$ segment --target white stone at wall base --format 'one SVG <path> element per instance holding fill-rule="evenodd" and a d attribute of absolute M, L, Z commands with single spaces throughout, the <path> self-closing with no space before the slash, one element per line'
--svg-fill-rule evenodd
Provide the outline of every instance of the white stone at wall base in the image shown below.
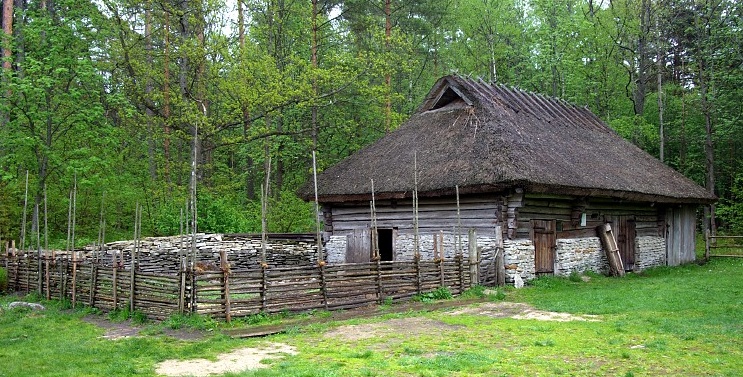
<path fill-rule="evenodd" d="M 579 272 L 592 271 L 604 274 L 608 272 L 608 262 L 598 236 L 572 239 L 558 239 L 555 252 L 555 266 L 554 275 L 567 276 L 574 271 Z M 531 240 L 525 239 L 504 240 L 504 263 L 506 267 L 506 283 L 513 283 L 515 273 L 519 274 L 523 280 L 527 281 L 535 278 L 535 248 Z M 644 236 L 636 238 L 636 258 L 635 269 L 639 271 L 647 268 L 666 264 L 665 249 L 665 239 L 661 237 Z M 477 241 L 480 257 L 481 278 L 486 277 L 493 272 L 495 262 L 496 238 L 478 236 Z M 331 236 L 325 247 L 328 263 L 345 263 L 347 236 L 341 236 Z M 396 236 L 394 248 L 395 252 L 394 261 L 412 260 L 414 255 L 414 238 L 412 234 L 404 234 Z M 433 234 L 424 234 L 419 236 L 419 248 L 422 260 L 433 260 Z M 444 258 L 451 259 L 456 255 L 458 242 L 455 234 L 444 234 Z M 461 237 L 461 248 L 464 258 L 468 260 L 468 241 L 466 235 Z"/>

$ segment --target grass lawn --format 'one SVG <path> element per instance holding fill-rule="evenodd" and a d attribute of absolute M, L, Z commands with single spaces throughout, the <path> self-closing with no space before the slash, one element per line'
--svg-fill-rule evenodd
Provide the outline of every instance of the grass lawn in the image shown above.
<path fill-rule="evenodd" d="M 240 348 L 282 343 L 294 347 L 298 354 L 265 361 L 269 368 L 227 375 L 232 376 L 736 376 L 743 375 L 743 259 L 713 259 L 709 264 L 656 269 L 618 279 L 592 275 L 587 283 L 581 279 L 541 278 L 525 289 L 506 291 L 506 301 L 527 303 L 538 309 L 582 315 L 598 315 L 598 321 L 577 321 L 561 322 L 491 316 L 472 311 L 467 314 L 456 314 L 451 310 L 426 313 L 414 312 L 304 326 L 287 333 L 252 339 L 229 339 L 218 331 L 228 326 L 200 318 L 175 318 L 169 325 L 187 324 L 211 330 L 210 335 L 198 341 L 180 341 L 161 334 L 167 324 L 148 324 L 144 336 L 114 340 L 102 339 L 103 330 L 82 320 L 89 311 L 85 309 L 65 310 L 60 302 L 41 302 L 49 307 L 47 311 L 7 310 L 7 303 L 19 297 L 0 296 L 0 376 L 106 376 L 155 375 L 155 363 L 169 359 L 214 358 L 219 354 Z M 229 326 L 250 326 L 256 318 Z"/>

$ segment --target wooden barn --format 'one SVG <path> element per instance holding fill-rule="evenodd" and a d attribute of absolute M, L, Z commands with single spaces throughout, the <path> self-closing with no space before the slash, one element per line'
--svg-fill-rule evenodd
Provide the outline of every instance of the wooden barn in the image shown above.
<path fill-rule="evenodd" d="M 508 281 L 517 273 L 526 280 L 541 274 L 567 275 L 574 271 L 608 271 L 608 263 L 595 229 L 599 225 L 611 222 L 625 270 L 634 271 L 657 265 L 676 265 L 694 260 L 697 207 L 716 201 L 715 196 L 618 135 L 588 109 L 574 106 L 561 100 L 460 76 L 446 76 L 437 81 L 416 113 L 399 128 L 318 175 L 318 193 L 323 212 L 329 263 L 369 262 L 375 231 L 381 260 L 401 260 L 413 258 L 416 243 L 422 258 L 432 258 L 434 246 L 444 246 L 446 257 L 452 257 L 473 229 L 481 258 L 481 268 L 486 270 L 499 248 L 503 248 Z M 413 195 L 417 186 L 418 210 L 414 217 Z M 371 212 L 372 180 L 374 185 L 375 217 Z M 314 197 L 309 185 L 302 194 L 310 201 Z"/>

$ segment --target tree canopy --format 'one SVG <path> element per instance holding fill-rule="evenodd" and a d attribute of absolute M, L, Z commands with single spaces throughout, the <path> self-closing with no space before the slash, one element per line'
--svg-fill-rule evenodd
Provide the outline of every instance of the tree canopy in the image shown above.
<path fill-rule="evenodd" d="M 452 0 L 436 1 L 208 0 L 186 1 L 152 0 L 31 0 L 23 2 L 2 1 L 2 79 L 0 83 L 0 239 L 17 238 L 26 223 L 31 231 L 41 232 L 41 214 L 46 204 L 51 243 L 65 237 L 71 188 L 77 180 L 77 224 L 82 243 L 94 240 L 103 214 L 109 239 L 132 237 L 136 202 L 143 204 L 143 234 L 162 235 L 179 232 L 181 210 L 186 207 L 195 151 L 200 230 L 251 233 L 260 230 L 261 190 L 270 167 L 269 231 L 279 232 L 312 231 L 313 209 L 293 192 L 312 175 L 312 150 L 317 152 L 319 169 L 325 168 L 393 130 L 414 111 L 437 78 L 453 72 L 561 98 L 592 110 L 623 136 L 720 196 L 716 225 L 732 232 L 743 232 L 740 210 L 743 190 L 743 106 L 743 5 L 734 0 Z M 26 171 L 29 175 L 28 204 L 24 206 Z"/>

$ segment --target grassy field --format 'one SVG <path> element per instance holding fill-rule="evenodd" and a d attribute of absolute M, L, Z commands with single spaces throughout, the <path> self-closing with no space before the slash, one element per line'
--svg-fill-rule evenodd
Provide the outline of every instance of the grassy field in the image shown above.
<path fill-rule="evenodd" d="M 579 278 L 541 278 L 525 289 L 506 291 L 506 301 L 526 303 L 541 310 L 596 316 L 597 321 L 575 321 L 561 322 L 510 318 L 494 312 L 472 310 L 465 314 L 448 311 L 396 313 L 370 319 L 359 319 L 297 327 L 287 333 L 256 339 L 231 339 L 219 333 L 226 325 L 202 318 L 175 318 L 164 324 L 147 324 L 143 336 L 114 340 L 100 338 L 104 330 L 81 319 L 91 311 L 84 309 L 66 310 L 62 302 L 42 302 L 50 308 L 45 311 L 7 310 L 7 303 L 19 297 L 0 296 L 0 376 L 154 376 L 156 363 L 169 359 L 214 358 L 220 353 L 240 348 L 282 343 L 294 347 L 299 354 L 267 361 L 268 368 L 228 375 L 233 376 L 743 376 L 743 259 L 714 259 L 709 264 L 657 269 L 616 279 L 592 275 L 587 282 Z M 163 334 L 166 328 L 186 325 L 206 330 L 207 337 L 194 341 L 176 340 Z M 278 318 L 252 318 L 230 326 L 246 326 Z"/>

